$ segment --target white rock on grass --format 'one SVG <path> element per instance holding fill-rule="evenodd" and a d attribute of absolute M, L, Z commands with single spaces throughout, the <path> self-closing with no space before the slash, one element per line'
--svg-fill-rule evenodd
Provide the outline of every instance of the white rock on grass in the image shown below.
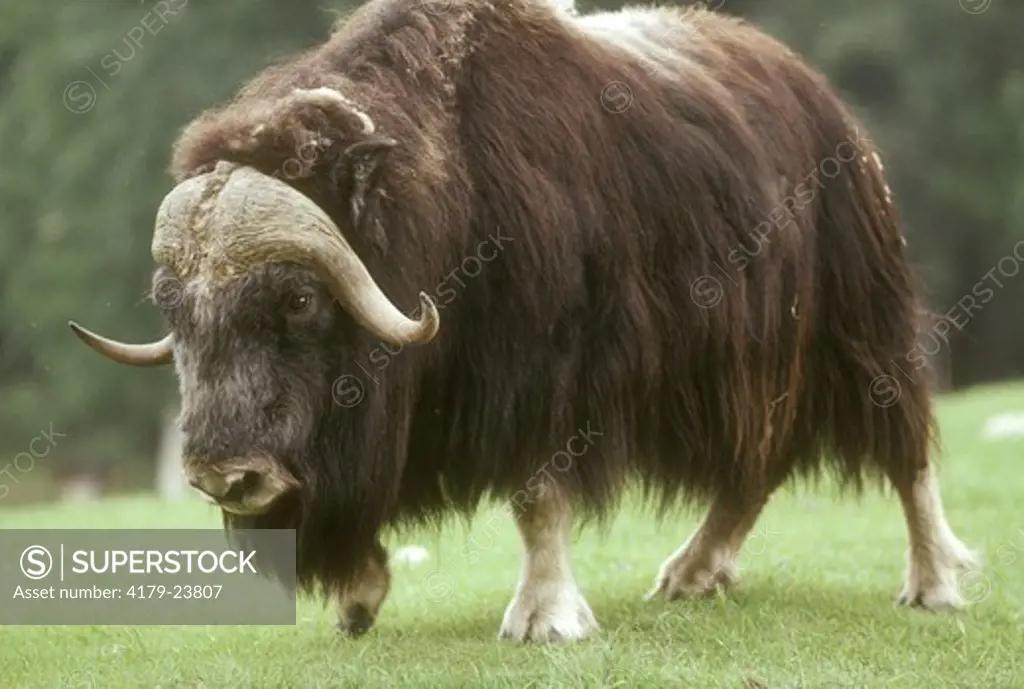
<path fill-rule="evenodd" d="M 395 550 L 390 559 L 394 562 L 400 564 L 405 564 L 413 567 L 421 563 L 427 559 L 429 555 L 428 551 L 423 547 L 415 545 L 406 545 Z"/>
<path fill-rule="evenodd" d="M 988 418 L 982 431 L 982 437 L 988 440 L 992 440 L 1008 438 L 1024 437 L 1024 412 L 1019 411 L 1001 414 Z"/>

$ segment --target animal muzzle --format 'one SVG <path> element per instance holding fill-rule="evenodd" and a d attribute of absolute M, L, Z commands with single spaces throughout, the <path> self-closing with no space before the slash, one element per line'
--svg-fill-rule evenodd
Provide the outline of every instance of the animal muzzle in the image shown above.
<path fill-rule="evenodd" d="M 189 483 L 208 500 L 227 512 L 240 515 L 257 515 L 268 511 L 277 500 L 299 488 L 299 481 L 278 462 L 265 456 L 235 458 L 221 462 L 210 462 L 188 457 L 185 462 L 184 474 Z"/>

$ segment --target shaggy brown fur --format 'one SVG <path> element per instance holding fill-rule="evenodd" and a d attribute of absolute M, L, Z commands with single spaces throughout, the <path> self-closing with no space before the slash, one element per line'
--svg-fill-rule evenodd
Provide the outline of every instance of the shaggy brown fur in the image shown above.
<path fill-rule="evenodd" d="M 367 382 L 366 400 L 351 409 L 334 406 L 317 427 L 334 439 L 296 475 L 318 477 L 316 488 L 265 516 L 229 519 L 234 526 L 299 527 L 299 577 L 306 585 L 345 586 L 383 527 L 459 509 L 469 513 L 486 494 L 517 495 L 570 436 L 588 425 L 602 435 L 556 479 L 582 511 L 606 515 L 633 476 L 665 505 L 726 494 L 757 501 L 789 477 L 829 469 L 855 489 L 872 473 L 906 486 L 927 463 L 932 421 L 925 369 L 908 369 L 898 401 L 878 405 L 871 386 L 914 348 L 918 302 L 897 219 L 871 142 L 821 76 L 773 39 L 732 18 L 694 10 L 651 10 L 662 26 L 686 29 L 659 34 L 655 28 L 633 48 L 533 0 L 455 0 L 435 7 L 420 0 L 373 0 L 341 24 L 326 43 L 255 78 L 232 103 L 204 114 L 186 129 L 174 151 L 173 173 L 180 181 L 230 159 L 285 178 L 329 212 L 388 296 L 410 313 L 422 288 L 439 297 L 442 327 L 434 343 L 398 353 Z M 343 153 L 350 144 L 379 137 L 397 140 L 368 183 L 358 181 Z M 338 375 L 361 375 L 380 343 L 355 330 L 337 349 Z M 496 231 L 511 241 L 460 288 L 451 276 Z M 332 88 L 352 102 L 349 108 L 292 97 L 294 90 Z M 300 175 L 282 175 L 286 162 L 313 142 L 318 154 Z M 678 51 L 661 65 L 654 44 Z"/>

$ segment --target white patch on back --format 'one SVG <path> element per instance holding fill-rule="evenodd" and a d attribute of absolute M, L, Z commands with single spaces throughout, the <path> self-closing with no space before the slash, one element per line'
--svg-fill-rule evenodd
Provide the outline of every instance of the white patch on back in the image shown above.
<path fill-rule="evenodd" d="M 675 13 L 643 8 L 629 8 L 616 12 L 608 12 L 572 18 L 570 23 L 592 38 L 630 53 L 639 64 L 643 66 L 648 75 L 660 74 L 664 76 L 677 75 L 685 69 L 691 69 L 696 66 L 678 49 L 679 44 L 684 44 L 695 35 L 697 28 L 694 24 L 683 20 Z"/>
<path fill-rule="evenodd" d="M 575 17 L 577 14 L 577 9 L 574 0 L 550 0 L 556 9 L 565 14 Z"/>

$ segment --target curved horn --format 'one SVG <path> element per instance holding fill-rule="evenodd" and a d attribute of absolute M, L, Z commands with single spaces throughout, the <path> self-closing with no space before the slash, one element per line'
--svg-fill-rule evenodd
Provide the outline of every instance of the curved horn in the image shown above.
<path fill-rule="evenodd" d="M 72 321 L 67 324 L 79 338 L 94 350 L 112 360 L 119 363 L 138 366 L 154 366 L 165 365 L 173 361 L 173 335 L 169 334 L 159 341 L 153 343 L 138 345 L 122 343 L 104 337 L 92 332 Z"/>
<path fill-rule="evenodd" d="M 440 322 L 437 308 L 425 292 L 420 292 L 420 315 L 418 320 L 410 319 L 385 295 L 338 227 L 322 209 L 310 199 L 287 184 L 249 167 L 239 167 L 228 179 L 211 210 L 210 224 L 219 228 L 232 228 L 222 237 L 222 248 L 237 268 L 258 261 L 291 261 L 311 267 L 327 282 L 333 296 L 362 326 L 384 341 L 396 345 L 428 343 L 437 334 Z"/>

